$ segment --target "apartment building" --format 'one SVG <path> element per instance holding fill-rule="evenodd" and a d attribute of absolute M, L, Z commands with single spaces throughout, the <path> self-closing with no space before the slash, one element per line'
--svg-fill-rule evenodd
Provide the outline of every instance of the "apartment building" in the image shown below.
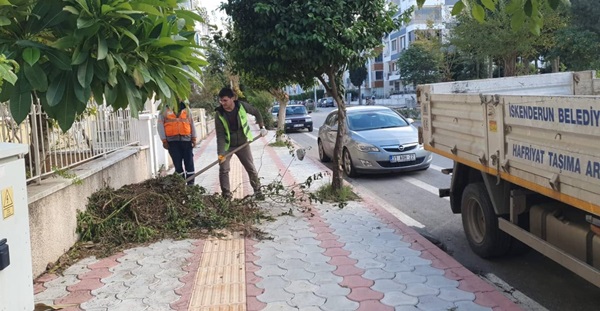
<path fill-rule="evenodd" d="M 415 9 L 410 22 L 399 29 L 391 33 L 383 39 L 383 47 L 381 53 L 378 57 L 369 60 L 367 64 L 368 72 L 367 80 L 365 83 L 365 94 L 370 95 L 374 95 L 379 98 L 387 97 L 396 94 L 413 91 L 411 85 L 404 86 L 399 74 L 397 62 L 400 56 L 416 39 L 419 30 L 429 30 L 433 32 L 443 40 L 447 35 L 453 19 L 450 12 L 453 6 L 458 0 L 426 0 L 422 8 L 420 9 Z M 388 0 L 398 6 L 398 15 L 414 6 L 416 8 L 416 0 Z"/>

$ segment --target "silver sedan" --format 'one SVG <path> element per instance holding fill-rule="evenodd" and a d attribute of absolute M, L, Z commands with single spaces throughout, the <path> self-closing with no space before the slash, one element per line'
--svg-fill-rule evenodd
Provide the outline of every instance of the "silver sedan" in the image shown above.
<path fill-rule="evenodd" d="M 348 107 L 346 119 L 347 132 L 343 140 L 343 170 L 350 177 L 354 177 L 361 173 L 378 173 L 423 170 L 428 168 L 432 160 L 431 152 L 425 150 L 418 142 L 418 131 L 412 124 L 414 120 L 405 118 L 395 111 L 387 107 L 377 106 L 364 106 L 360 107 Z M 319 128 L 318 139 L 318 148 L 320 160 L 324 162 L 330 161 L 333 155 L 338 126 L 337 110 L 333 110 L 327 117 L 323 125 Z"/>

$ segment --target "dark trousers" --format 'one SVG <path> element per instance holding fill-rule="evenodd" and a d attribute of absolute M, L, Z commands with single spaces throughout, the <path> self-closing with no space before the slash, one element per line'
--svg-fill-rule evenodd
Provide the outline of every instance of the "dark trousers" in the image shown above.
<path fill-rule="evenodd" d="M 250 146 L 249 145 L 237 151 L 235 154 L 245 169 L 249 176 L 250 183 L 255 193 L 260 190 L 260 182 L 257 171 L 254 165 Z M 231 156 L 222 163 L 220 163 L 219 172 L 219 177 L 221 190 L 224 195 L 231 195 L 229 174 L 230 170 L 230 166 Z M 235 149 L 237 146 L 231 146 L 230 149 Z"/>
<path fill-rule="evenodd" d="M 169 146 L 168 150 L 172 160 L 175 168 L 175 172 L 180 175 L 185 179 L 195 174 L 193 154 L 193 150 L 192 145 L 190 141 L 168 141 Z M 194 184 L 194 180 L 190 180 L 187 184 L 192 186 Z M 184 171 L 184 165 L 185 167 L 185 174 Z"/>

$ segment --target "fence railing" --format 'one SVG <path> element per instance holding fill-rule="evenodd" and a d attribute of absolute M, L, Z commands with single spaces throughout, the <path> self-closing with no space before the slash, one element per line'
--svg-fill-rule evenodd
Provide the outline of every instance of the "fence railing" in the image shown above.
<path fill-rule="evenodd" d="M 19 126 L 12 118 L 7 104 L 0 104 L 0 141 L 25 144 L 30 145 L 29 152 L 25 157 L 27 181 L 38 183 L 44 178 L 50 175 L 62 172 L 66 169 L 125 147 L 138 144 L 139 138 L 135 123 L 128 110 L 113 111 L 110 107 L 90 103 L 84 114 L 78 117 L 69 130 L 63 133 L 56 122 L 47 118 L 40 105 L 32 105 L 31 111 L 28 117 Z"/>

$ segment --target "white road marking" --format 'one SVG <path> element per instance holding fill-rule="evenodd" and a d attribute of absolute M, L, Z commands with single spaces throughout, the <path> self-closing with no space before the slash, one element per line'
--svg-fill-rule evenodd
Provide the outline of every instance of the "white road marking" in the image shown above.
<path fill-rule="evenodd" d="M 318 137 L 317 138 L 317 134 L 310 133 L 308 132 L 304 132 L 303 134 L 316 141 L 317 141 Z"/>
<path fill-rule="evenodd" d="M 438 188 L 437 188 L 419 180 L 415 178 L 406 176 L 401 179 L 403 180 L 414 185 L 439 197 L 439 193 Z M 449 200 L 449 197 L 445 197 L 442 199 Z"/>
<path fill-rule="evenodd" d="M 407 215 L 381 198 L 377 195 L 375 195 L 369 190 L 365 186 L 361 186 L 363 192 L 370 192 L 369 197 L 377 201 L 378 205 L 390 213 L 399 220 L 410 227 L 425 228 L 423 224 L 411 217 Z"/>
<path fill-rule="evenodd" d="M 430 167 L 431 168 L 435 170 L 440 171 L 443 169 L 445 169 L 441 167 L 433 164 L 431 164 Z"/>

